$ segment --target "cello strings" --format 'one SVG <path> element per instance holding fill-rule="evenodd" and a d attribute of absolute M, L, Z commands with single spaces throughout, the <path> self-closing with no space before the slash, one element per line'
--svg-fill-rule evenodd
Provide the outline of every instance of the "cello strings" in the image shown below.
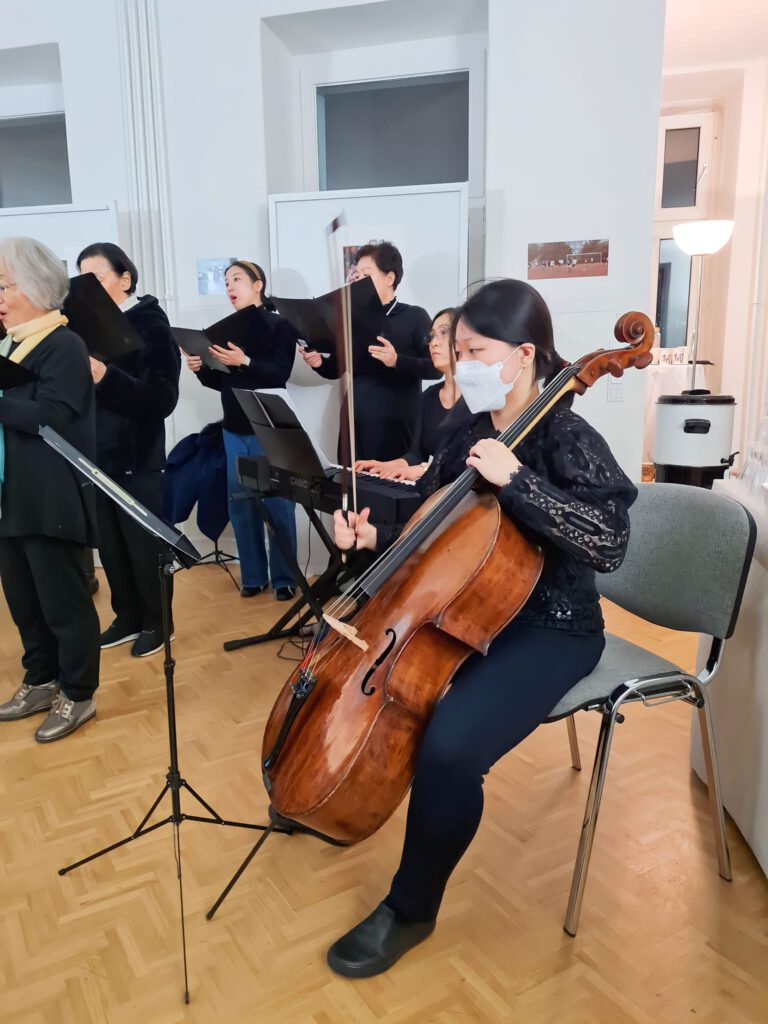
<path fill-rule="evenodd" d="M 444 517 L 444 509 L 459 490 L 469 487 L 479 475 L 475 469 L 466 469 L 447 489 L 442 498 L 414 529 L 401 538 L 370 567 L 354 586 L 331 605 L 328 612 L 339 618 L 354 608 L 360 596 L 365 592 L 365 584 L 376 584 L 388 575 L 391 563 L 400 557 L 400 549 L 407 543 L 414 551 Z M 535 420 L 566 391 L 564 386 L 579 372 L 580 366 L 573 364 L 564 368 L 550 384 L 513 423 L 500 434 L 498 440 L 513 450 Z"/>
<path fill-rule="evenodd" d="M 449 487 L 444 496 L 414 529 L 398 541 L 374 563 L 349 591 L 328 609 L 334 614 L 348 610 L 354 602 L 364 591 L 364 584 L 372 582 L 377 583 L 389 570 L 389 564 L 399 556 L 400 548 L 405 544 L 413 544 L 415 548 L 434 528 L 436 518 L 441 521 L 445 507 L 458 491 L 466 487 L 478 477 L 477 470 L 467 468 Z M 558 397 L 557 391 L 574 376 L 578 369 L 569 366 L 565 368 L 534 402 L 497 438 L 512 450 L 519 441 L 520 437 L 543 410 Z"/>
<path fill-rule="evenodd" d="M 567 367 L 556 379 L 512 424 L 501 433 L 498 440 L 513 450 L 523 433 L 554 398 L 558 389 L 574 375 Z M 434 519 L 441 517 L 444 507 L 455 494 L 477 478 L 478 474 L 476 470 L 467 468 L 449 487 L 444 497 L 412 531 L 402 538 L 402 543 L 409 543 L 417 538 L 419 542 L 432 531 Z M 397 556 L 401 543 L 399 539 L 366 573 L 358 582 L 358 587 L 374 579 L 379 580 L 382 571 L 386 571 L 388 562 Z"/>

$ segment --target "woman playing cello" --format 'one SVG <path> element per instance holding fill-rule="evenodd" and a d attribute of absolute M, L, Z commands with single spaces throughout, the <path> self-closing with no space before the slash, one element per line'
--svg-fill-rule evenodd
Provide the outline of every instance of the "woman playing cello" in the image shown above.
<path fill-rule="evenodd" d="M 455 325 L 456 381 L 473 417 L 448 438 L 417 486 L 426 496 L 455 479 L 469 465 L 497 490 L 501 508 L 544 552 L 544 569 L 526 605 L 493 641 L 486 656 L 473 653 L 458 670 L 426 729 L 412 786 L 402 858 L 387 895 L 377 909 L 329 948 L 328 963 L 335 972 L 355 978 L 380 974 L 432 932 L 449 877 L 475 835 L 483 810 L 483 778 L 497 761 L 540 725 L 563 695 L 596 666 L 604 647 L 603 624 L 594 578 L 595 571 L 610 572 L 621 564 L 629 537 L 628 511 L 638 492 L 619 467 L 603 437 L 572 410 L 566 397 L 511 451 L 495 438 L 537 398 L 539 381 L 549 382 L 563 365 L 554 348 L 550 313 L 539 293 L 523 282 L 503 279 L 484 286 L 459 309 Z M 335 535 L 338 548 L 383 551 L 393 539 L 370 522 L 367 508 L 356 515 L 335 513 Z"/>

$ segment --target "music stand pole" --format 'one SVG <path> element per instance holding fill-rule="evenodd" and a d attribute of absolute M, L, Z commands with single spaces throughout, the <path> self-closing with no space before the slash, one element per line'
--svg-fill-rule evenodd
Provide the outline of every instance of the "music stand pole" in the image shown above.
<path fill-rule="evenodd" d="M 180 825 L 184 820 L 261 831 L 263 840 L 273 832 L 288 832 L 272 823 L 263 825 L 223 819 L 212 807 L 181 775 L 178 752 L 174 677 L 175 661 L 171 653 L 172 598 L 170 580 L 176 569 L 175 563 L 188 568 L 199 562 L 200 554 L 181 533 L 157 517 L 129 495 L 54 431 L 47 427 L 41 427 L 39 432 L 42 438 L 92 484 L 97 487 L 160 542 L 158 566 L 162 600 L 167 714 L 170 762 L 164 785 L 135 830 L 129 835 L 59 870 L 60 877 L 170 823 L 174 828 L 174 850 L 179 888 L 184 979 L 184 1002 L 189 1003 L 189 997 L 180 835 Z M 207 816 L 184 813 L 181 809 L 180 792 L 184 790 L 207 812 Z M 167 793 L 171 796 L 171 813 L 159 821 L 147 824 Z"/>

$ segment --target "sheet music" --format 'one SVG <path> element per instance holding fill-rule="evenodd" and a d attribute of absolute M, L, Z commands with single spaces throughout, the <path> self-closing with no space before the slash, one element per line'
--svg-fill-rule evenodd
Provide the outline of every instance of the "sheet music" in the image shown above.
<path fill-rule="evenodd" d="M 254 390 L 253 393 L 257 398 L 261 395 L 266 395 L 278 397 L 285 403 L 295 416 L 301 427 L 305 432 L 309 438 L 321 464 L 325 473 L 331 468 L 335 468 L 335 463 L 330 460 L 311 434 L 301 416 L 298 409 L 285 388 L 260 388 Z M 268 410 L 264 409 L 265 414 L 269 417 Z"/>

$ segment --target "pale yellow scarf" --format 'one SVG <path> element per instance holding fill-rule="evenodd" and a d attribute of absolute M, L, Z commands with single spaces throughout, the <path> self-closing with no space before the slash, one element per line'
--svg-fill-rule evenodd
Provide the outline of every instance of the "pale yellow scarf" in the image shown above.
<path fill-rule="evenodd" d="M 7 329 L 7 336 L 0 344 L 0 355 L 7 355 L 13 343 L 19 345 L 10 357 L 11 361 L 19 363 L 31 353 L 36 346 L 58 327 L 68 324 L 68 319 L 58 310 L 53 310 L 40 317 L 22 324 Z"/>

